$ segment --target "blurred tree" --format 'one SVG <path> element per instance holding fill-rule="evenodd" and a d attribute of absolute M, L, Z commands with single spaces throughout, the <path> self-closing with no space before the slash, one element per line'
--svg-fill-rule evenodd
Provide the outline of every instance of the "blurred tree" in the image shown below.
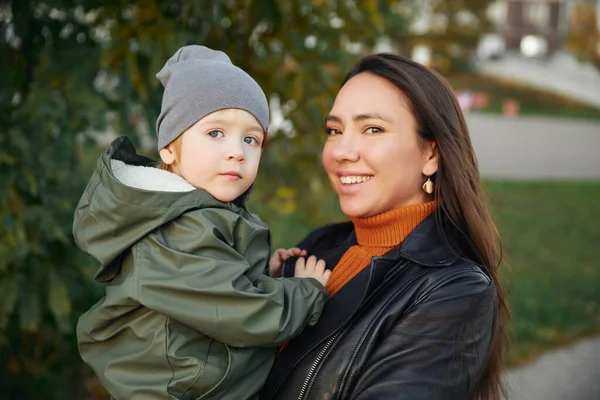
<path fill-rule="evenodd" d="M 595 4 L 587 2 L 583 2 L 574 4 L 569 21 L 569 28 L 567 36 L 567 47 L 572 54 L 579 59 L 590 63 L 600 70 L 600 31 L 598 25 L 598 17 Z"/>
<path fill-rule="evenodd" d="M 391 24 L 398 31 L 407 23 L 395 10 L 393 0 L 366 0 L 358 2 L 339 0 L 229 0 L 225 1 L 159 0 L 100 1 L 96 0 L 0 0 L 0 160 L 0 392 L 3 398 L 88 398 L 84 370 L 76 349 L 73 328 L 76 317 L 98 297 L 97 286 L 92 284 L 93 262 L 76 250 L 71 238 L 72 213 L 98 152 L 94 140 L 104 131 L 126 134 L 141 143 L 151 131 L 159 111 L 162 89 L 154 75 L 177 48 L 185 44 L 198 43 L 226 51 L 235 62 L 257 79 L 274 104 L 273 123 L 259 178 L 252 201 L 257 212 L 271 224 L 287 214 L 314 225 L 330 220 L 335 203 L 320 167 L 320 150 L 324 137 L 322 120 L 344 75 L 353 60 L 371 48 Z M 274 238 L 280 245 L 284 238 Z"/>
<path fill-rule="evenodd" d="M 98 71 L 97 61 L 101 49 L 86 38 L 92 35 L 91 28 L 80 12 L 67 2 L 59 2 L 52 8 L 39 1 L 1 2 L 0 9 L 0 144 L 0 338 L 0 391 L 3 398 L 17 399 L 38 397 L 48 386 L 62 392 L 69 385 L 77 385 L 77 380 L 69 381 L 77 372 L 78 362 L 72 338 L 73 312 L 79 313 L 82 309 L 79 305 L 89 304 L 90 265 L 72 245 L 70 230 L 74 205 L 84 183 L 80 170 L 81 152 L 76 139 L 80 132 L 101 126 L 106 107 L 104 97 L 92 86 Z M 62 375 L 48 373 L 61 369 Z"/>
<path fill-rule="evenodd" d="M 443 71 L 469 69 L 479 40 L 482 34 L 488 32 L 491 26 L 487 14 L 489 6 L 495 0 L 426 0 L 418 2 L 401 2 L 403 14 L 412 21 L 411 27 L 407 32 L 396 37 L 399 53 L 409 57 L 416 46 L 429 49 L 430 67 Z"/>

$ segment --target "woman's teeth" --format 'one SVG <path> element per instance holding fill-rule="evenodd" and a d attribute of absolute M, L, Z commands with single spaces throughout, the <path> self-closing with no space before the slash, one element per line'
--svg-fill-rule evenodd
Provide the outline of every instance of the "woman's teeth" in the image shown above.
<path fill-rule="evenodd" d="M 342 184 L 350 184 L 361 183 L 366 181 L 372 178 L 372 176 L 340 176 L 340 180 Z"/>

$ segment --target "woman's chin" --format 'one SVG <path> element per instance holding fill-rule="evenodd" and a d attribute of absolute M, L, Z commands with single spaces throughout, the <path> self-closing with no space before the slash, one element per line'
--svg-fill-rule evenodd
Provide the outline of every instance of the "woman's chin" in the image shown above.
<path fill-rule="evenodd" d="M 365 207 L 365 205 L 356 201 L 348 201 L 340 200 L 340 206 L 343 213 L 348 217 L 358 218 L 363 217 L 367 217 L 371 215 L 368 207 Z"/>

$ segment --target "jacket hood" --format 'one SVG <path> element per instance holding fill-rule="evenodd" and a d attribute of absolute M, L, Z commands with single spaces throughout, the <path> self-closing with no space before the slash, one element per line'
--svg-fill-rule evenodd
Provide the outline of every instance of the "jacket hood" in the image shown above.
<path fill-rule="evenodd" d="M 156 161 L 138 154 L 128 137 L 120 137 L 114 141 L 98 160 L 95 170 L 83 194 L 75 211 L 73 233 L 77 246 L 100 262 L 101 266 L 95 277 L 97 281 L 106 282 L 111 280 L 120 272 L 120 258 L 134 244 L 153 230 L 191 210 L 206 208 L 220 208 L 238 212 L 245 208 L 249 190 L 232 203 L 221 202 L 202 189 L 197 189 L 177 175 L 157 168 Z"/>

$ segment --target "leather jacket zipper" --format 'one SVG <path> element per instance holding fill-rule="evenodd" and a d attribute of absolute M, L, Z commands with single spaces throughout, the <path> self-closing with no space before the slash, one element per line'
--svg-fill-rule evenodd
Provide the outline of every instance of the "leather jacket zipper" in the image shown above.
<path fill-rule="evenodd" d="M 338 330 L 326 343 L 311 366 L 307 375 L 307 377 L 302 387 L 297 400 L 302 400 L 306 391 L 308 387 L 309 382 L 317 367 L 319 363 L 324 356 L 328 349 L 338 336 L 340 332 Z"/>
<path fill-rule="evenodd" d="M 351 316 L 333 335 L 325 344 L 319 353 L 317 357 L 311 366 L 299 393 L 298 400 L 303 400 L 305 395 L 306 395 L 310 392 L 309 387 L 310 382 L 319 364 L 324 357 L 330 347 L 338 336 L 346 331 L 350 326 Z M 380 285 L 364 300 L 361 303 L 353 315 L 361 309 L 366 304 L 371 300 L 376 293 L 392 279 L 400 273 L 411 261 L 405 261 L 392 273 L 388 275 Z"/>

